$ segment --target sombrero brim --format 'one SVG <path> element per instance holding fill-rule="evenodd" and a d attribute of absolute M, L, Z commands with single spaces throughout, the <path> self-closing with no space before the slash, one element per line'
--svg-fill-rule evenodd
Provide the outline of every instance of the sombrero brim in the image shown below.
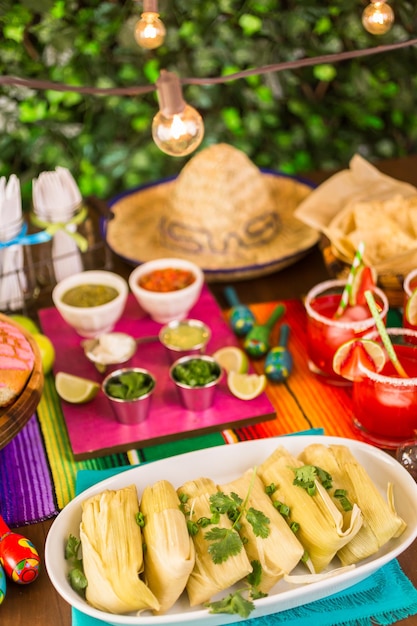
<path fill-rule="evenodd" d="M 176 256 L 196 262 L 203 270 L 208 281 L 221 282 L 233 279 L 248 279 L 278 271 L 302 258 L 318 241 L 319 233 L 296 218 L 294 212 L 302 200 L 311 192 L 314 185 L 307 181 L 267 170 L 262 170 L 276 202 L 276 209 L 280 225 L 275 236 L 271 239 L 253 248 L 249 255 L 242 256 L 238 248 L 233 249 L 229 254 L 220 258 L 214 254 L 197 253 L 172 241 L 167 244 L 167 239 L 161 238 L 161 225 L 169 210 L 169 202 L 175 183 L 175 177 L 144 185 L 118 195 L 109 202 L 110 216 L 101 221 L 102 236 L 112 251 L 129 264 L 136 265 L 153 259 Z"/>

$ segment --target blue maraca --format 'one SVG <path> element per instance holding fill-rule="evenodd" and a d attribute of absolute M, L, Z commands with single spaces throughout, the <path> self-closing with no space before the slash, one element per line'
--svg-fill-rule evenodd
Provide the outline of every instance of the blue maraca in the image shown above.
<path fill-rule="evenodd" d="M 227 301 L 231 308 L 229 319 L 231 326 L 235 334 L 239 336 L 245 336 L 253 328 L 255 321 L 255 317 L 251 310 L 245 305 L 244 305 L 239 301 L 238 296 L 234 288 L 228 285 L 224 290 L 224 294 Z"/>
<path fill-rule="evenodd" d="M 4 571 L 1 565 L 0 566 L 0 604 L 2 603 L 5 597 L 6 593 L 6 576 Z"/>
<path fill-rule="evenodd" d="M 287 348 L 287 344 L 289 336 L 290 328 L 288 324 L 282 324 L 280 331 L 279 341 L 277 346 L 273 347 L 268 353 L 265 360 L 264 368 L 265 374 L 270 381 L 277 382 L 281 382 L 287 379 L 291 372 L 293 364 L 292 356 Z"/>

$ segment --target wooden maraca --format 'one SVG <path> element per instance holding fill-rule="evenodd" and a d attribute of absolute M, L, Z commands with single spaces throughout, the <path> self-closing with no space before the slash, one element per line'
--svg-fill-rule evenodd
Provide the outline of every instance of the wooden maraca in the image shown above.
<path fill-rule="evenodd" d="M 6 593 L 6 577 L 3 569 L 1 565 L 0 566 L 0 604 L 2 603 L 5 597 Z"/>
<path fill-rule="evenodd" d="M 287 347 L 290 329 L 289 324 L 282 324 L 280 331 L 279 341 L 277 346 L 271 348 L 266 357 L 264 367 L 265 374 L 270 381 L 277 382 L 281 382 L 287 379 L 292 370 L 293 362 L 292 356 Z"/>
<path fill-rule="evenodd" d="M 3 519 L 0 514 L 0 563 L 11 580 L 19 584 L 27 584 L 32 582 L 38 577 L 40 564 L 40 557 L 32 542 L 23 536 L 10 530 Z"/>
<path fill-rule="evenodd" d="M 270 350 L 270 334 L 274 325 L 282 316 L 285 312 L 286 308 L 283 304 L 279 304 L 273 311 L 265 324 L 255 324 L 246 337 L 244 343 L 244 348 L 248 355 L 254 359 L 262 358 Z"/>
<path fill-rule="evenodd" d="M 229 315 L 229 320 L 234 333 L 238 336 L 245 336 L 253 327 L 255 323 L 255 317 L 251 310 L 240 302 L 237 294 L 234 288 L 228 285 L 224 290 L 224 295 L 231 308 Z"/>

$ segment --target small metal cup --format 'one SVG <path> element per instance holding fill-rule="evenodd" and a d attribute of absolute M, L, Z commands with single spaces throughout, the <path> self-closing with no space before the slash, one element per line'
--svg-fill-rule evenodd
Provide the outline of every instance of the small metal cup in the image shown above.
<path fill-rule="evenodd" d="M 151 399 L 156 385 L 156 381 L 153 375 L 147 370 L 139 368 L 122 368 L 111 373 L 105 378 L 102 384 L 102 390 L 108 399 L 117 420 L 119 422 L 126 425 L 135 425 L 139 424 L 145 420 L 149 413 L 151 403 Z M 136 372 L 145 374 L 151 378 L 153 385 L 149 392 L 135 399 L 126 400 L 110 396 L 107 390 L 107 387 L 110 380 L 116 378 L 126 372 Z"/>
<path fill-rule="evenodd" d="M 211 332 L 208 326 L 203 321 L 192 319 L 187 319 L 183 320 L 177 320 L 170 322 L 161 328 L 159 335 L 159 340 L 165 347 L 171 363 L 184 356 L 193 355 L 195 356 L 204 353 L 206 346 L 211 336 Z M 188 341 L 190 342 L 185 348 L 181 338 L 181 334 L 188 331 Z"/>
<path fill-rule="evenodd" d="M 216 389 L 222 377 L 223 371 L 220 365 L 212 357 L 205 355 L 189 355 L 180 358 L 171 365 L 170 372 L 170 377 L 178 389 L 179 396 L 185 408 L 192 411 L 203 411 L 211 407 L 214 401 Z M 177 365 L 185 363 L 194 359 L 201 359 L 215 364 L 218 369 L 218 375 L 216 379 L 203 386 L 190 386 L 176 380 L 174 372 Z"/>

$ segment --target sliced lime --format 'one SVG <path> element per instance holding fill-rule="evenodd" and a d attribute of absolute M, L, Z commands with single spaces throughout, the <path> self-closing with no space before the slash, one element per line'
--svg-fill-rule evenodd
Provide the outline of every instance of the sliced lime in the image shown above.
<path fill-rule="evenodd" d="M 63 372 L 57 372 L 55 379 L 56 390 L 61 399 L 74 404 L 85 403 L 95 398 L 100 389 L 100 385 L 94 381 Z"/>
<path fill-rule="evenodd" d="M 250 400 L 255 398 L 261 394 L 265 389 L 267 384 L 267 380 L 265 375 L 239 373 L 230 371 L 227 378 L 228 387 L 232 394 L 236 397 L 243 400 Z"/>

